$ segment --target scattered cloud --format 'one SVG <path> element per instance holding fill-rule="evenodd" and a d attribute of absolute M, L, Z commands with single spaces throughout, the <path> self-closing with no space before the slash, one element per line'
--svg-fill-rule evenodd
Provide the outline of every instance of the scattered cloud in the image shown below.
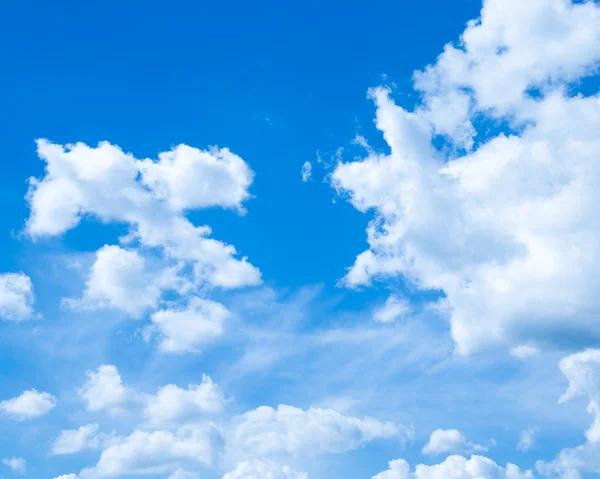
<path fill-rule="evenodd" d="M 224 409 L 226 402 L 223 394 L 218 385 L 214 383 L 210 377 L 203 375 L 201 384 L 190 384 L 187 389 L 182 389 L 175 385 L 169 384 L 158 390 L 157 395 L 149 395 L 144 398 L 145 406 L 142 415 L 147 419 L 149 427 L 159 427 L 183 420 L 187 422 L 203 415 L 211 415 L 219 413 Z"/>
<path fill-rule="evenodd" d="M 5 458 L 1 461 L 12 470 L 14 474 L 21 475 L 25 475 L 27 463 L 25 459 L 16 457 L 11 458 Z"/>
<path fill-rule="evenodd" d="M 146 260 L 135 250 L 128 250 L 115 246 L 106 245 L 97 251 L 95 261 L 92 267 L 81 299 L 68 299 L 64 302 L 70 307 L 76 310 L 97 309 L 106 308 L 120 310 L 133 317 L 138 317 L 148 310 L 157 308 L 161 297 L 165 291 L 172 290 L 185 292 L 188 286 L 183 278 L 178 277 L 177 268 L 173 267 L 157 271 L 151 271 L 146 264 Z"/>
<path fill-rule="evenodd" d="M 224 324 L 231 315 L 229 311 L 221 304 L 211 300 L 198 297 L 191 297 L 185 307 L 172 307 L 159 310 L 152 314 L 151 319 L 153 326 L 147 332 L 158 332 L 161 339 L 158 347 L 164 352 L 169 353 L 199 352 L 199 347 L 211 342 L 222 334 L 224 330 Z"/>
<path fill-rule="evenodd" d="M 5 273 L 0 275 L 0 319 L 11 321 L 21 321 L 33 318 L 33 304 L 35 299 L 31 279 L 26 275 L 22 273 Z"/>
<path fill-rule="evenodd" d="M 234 454 L 242 453 L 264 456 L 275 453 L 300 454 L 308 455 L 347 452 L 375 439 L 394 438 L 403 438 L 407 431 L 402 427 L 390 422 L 382 422 L 372 418 L 361 419 L 345 416 L 334 410 L 312 408 L 307 410 L 280 404 L 276 410 L 265 405 L 233 419 L 233 429 L 227 445 Z"/>
<path fill-rule="evenodd" d="M 301 173 L 303 182 L 306 182 L 311 178 L 312 174 L 312 166 L 311 162 L 307 161 L 302 165 Z"/>
<path fill-rule="evenodd" d="M 515 357 L 521 360 L 525 360 L 539 356 L 540 350 L 536 346 L 529 344 L 524 344 L 522 345 L 516 346 L 510 349 L 510 354 Z"/>
<path fill-rule="evenodd" d="M 122 412 L 122 406 L 132 398 L 132 393 L 128 388 L 123 385 L 121 377 L 117 369 L 114 365 L 101 365 L 94 371 L 89 371 L 86 373 L 87 379 L 83 386 L 78 390 L 78 396 L 85 401 L 87 410 L 92 411 L 98 411 L 105 410 L 113 414 L 118 414 Z"/>
<path fill-rule="evenodd" d="M 510 463 L 504 468 L 498 465 L 490 459 L 482 456 L 473 456 L 469 459 L 458 455 L 454 455 L 447 458 L 444 462 L 434 465 L 427 465 L 421 464 L 417 466 L 414 472 L 410 472 L 410 466 L 407 461 L 400 459 L 389 462 L 389 469 L 374 476 L 372 479 L 446 479 L 450 477 L 454 477 L 464 479 L 478 479 L 483 478 L 506 479 L 533 479 L 533 475 L 530 470 L 522 472 L 518 467 Z"/>
<path fill-rule="evenodd" d="M 484 446 L 469 442 L 459 430 L 453 429 L 444 430 L 442 429 L 436 429 L 431 435 L 429 441 L 422 450 L 423 454 L 430 455 L 438 455 L 446 453 L 463 454 L 468 454 L 478 452 L 485 452 L 489 449 Z"/>
<path fill-rule="evenodd" d="M 34 389 L 32 389 L 22 393 L 20 396 L 0 402 L 0 411 L 18 421 L 28 420 L 38 418 L 47 414 L 55 407 L 57 402 L 54 396 L 45 392 L 39 392 Z"/>
<path fill-rule="evenodd" d="M 225 474 L 222 479 L 305 479 L 309 479 L 307 474 L 294 471 L 288 466 L 281 466 L 271 461 L 262 459 L 257 459 L 250 461 L 244 461 L 239 463 L 234 470 Z"/>
<path fill-rule="evenodd" d="M 62 430 L 54 442 L 51 451 L 51 455 L 64 455 L 76 453 L 86 449 L 97 449 L 110 442 L 115 437 L 100 433 L 98 424 L 87 424 L 75 430 Z"/>
<path fill-rule="evenodd" d="M 523 452 L 528 451 L 535 443 L 536 437 L 539 431 L 537 427 L 529 427 L 521 432 L 517 446 L 517 450 Z"/>
<path fill-rule="evenodd" d="M 136 430 L 130 435 L 104 449 L 96 465 L 82 470 L 78 476 L 82 479 L 94 479 L 145 474 L 163 474 L 177 471 L 179 462 L 186 460 L 207 466 L 213 465 L 216 445 L 218 441 L 219 434 L 213 427 L 206 425 L 188 425 L 180 428 L 173 432 L 167 430 L 147 431 Z"/>

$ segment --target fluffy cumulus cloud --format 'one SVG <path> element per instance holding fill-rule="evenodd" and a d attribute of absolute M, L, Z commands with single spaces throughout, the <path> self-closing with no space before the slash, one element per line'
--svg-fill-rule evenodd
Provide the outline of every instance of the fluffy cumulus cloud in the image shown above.
<path fill-rule="evenodd" d="M 28 276 L 22 273 L 5 273 L 0 275 L 0 319 L 12 321 L 19 321 L 29 319 L 33 316 L 33 304 L 35 299 L 31 280 Z"/>
<path fill-rule="evenodd" d="M 338 164 L 331 176 L 333 186 L 359 210 L 376 212 L 367 230 L 369 249 L 358 255 L 344 282 L 353 287 L 398 275 L 419 288 L 442 291 L 451 317 L 451 330 L 459 352 L 466 354 L 486 346 L 535 340 L 556 342 L 564 333 L 600 338 L 600 329 L 593 313 L 600 307 L 598 268 L 600 264 L 600 225 L 597 206 L 600 188 L 600 170 L 596 153 L 600 147 L 600 96 L 569 95 L 568 85 L 593 71 L 600 60 L 600 6 L 592 2 L 572 2 L 568 0 L 485 0 L 480 20 L 470 22 L 456 46 L 448 44 L 435 63 L 415 75 L 415 86 L 424 100 L 411 112 L 395 104 L 388 89 L 376 88 L 369 93 L 376 105 L 376 125 L 389 145 L 389 154 L 369 150 L 366 158 Z M 507 132 L 487 137 L 485 123 L 490 119 L 507 123 Z M 434 146 L 440 134 L 449 144 L 442 151 Z"/>
<path fill-rule="evenodd" d="M 75 430 L 63 430 L 54 441 L 51 452 L 52 455 L 60 455 L 73 454 L 86 449 L 97 449 L 111 437 L 100 433 L 98 424 L 87 424 Z"/>
<path fill-rule="evenodd" d="M 54 396 L 46 392 L 39 392 L 34 389 L 23 392 L 20 396 L 0 402 L 0 411 L 18 421 L 28 420 L 41 417 L 49 413 L 55 407 L 57 402 Z"/>
<path fill-rule="evenodd" d="M 132 392 L 123 384 L 122 379 L 117 369 L 114 365 L 101 365 L 94 371 L 89 371 L 86 373 L 87 379 L 83 386 L 78 390 L 78 395 L 86 404 L 87 411 L 98 411 L 105 410 L 111 413 L 117 414 L 122 411 L 123 405 L 132 398 Z"/>
<path fill-rule="evenodd" d="M 217 431 L 211 426 L 188 425 L 180 428 L 175 431 L 162 430 L 154 431 L 146 431 L 136 430 L 130 435 L 104 449 L 96 465 L 92 467 L 84 468 L 78 476 L 82 479 L 111 478 L 123 476 L 173 473 L 180 468 L 179 464 L 184 461 L 191 461 L 197 464 L 208 466 L 213 465 L 215 458 L 215 449 L 219 435 Z"/>
<path fill-rule="evenodd" d="M 541 461 L 536 465 L 539 471 L 549 476 L 559 476 L 566 479 L 579 479 L 581 476 L 580 472 L 595 473 L 600 473 L 600 349 L 591 349 L 564 358 L 560 363 L 560 368 L 568 381 L 568 389 L 559 400 L 560 404 L 579 396 L 585 396 L 589 399 L 588 406 L 588 411 L 593 417 L 593 421 L 585 434 L 586 442 L 578 447 L 563 449 L 553 461 L 545 462 Z"/>
<path fill-rule="evenodd" d="M 27 463 L 25 459 L 16 457 L 11 458 L 5 458 L 1 461 L 12 470 L 14 474 L 21 475 L 25 475 Z"/>
<path fill-rule="evenodd" d="M 469 442 L 459 430 L 453 429 L 446 430 L 438 429 L 432 433 L 428 442 L 422 450 L 423 454 L 430 455 L 438 455 L 446 453 L 454 453 L 467 454 L 477 452 L 483 452 L 488 450 L 487 447 Z"/>
<path fill-rule="evenodd" d="M 308 455 L 347 452 L 375 439 L 382 438 L 404 437 L 409 431 L 390 422 L 383 422 L 370 418 L 361 419 L 345 416 L 334 410 L 316 408 L 305 410 L 281 404 L 277 409 L 265 406 L 252 410 L 233 420 L 233 428 L 228 441 L 228 446 L 234 454 L 251 454 L 262 456 L 278 453 L 297 455 L 304 454 Z"/>
<path fill-rule="evenodd" d="M 208 299 L 193 296 L 188 301 L 187 305 L 171 307 L 159 310 L 152 314 L 151 319 L 153 326 L 146 330 L 150 333 L 157 332 L 160 337 L 159 347 L 163 352 L 170 353 L 198 352 L 200 347 L 212 341 L 223 333 L 225 321 L 231 316 L 230 312 L 221 304 Z"/>
<path fill-rule="evenodd" d="M 255 459 L 250 461 L 245 461 L 238 463 L 235 469 L 225 474 L 222 479 L 308 479 L 307 474 L 294 471 L 288 466 L 282 466 L 272 461 L 263 459 Z"/>
<path fill-rule="evenodd" d="M 81 143 L 65 146 L 54 144 L 46 140 L 38 140 L 38 154 L 46 164 L 45 176 L 40 180 L 32 178 L 27 196 L 31 211 L 25 230 L 33 237 L 59 235 L 73 228 L 87 215 L 104 222 L 114 222 L 128 224 L 131 232 L 124 240 L 131 242 L 138 241 L 141 245 L 161 250 L 168 258 L 189 262 L 194 268 L 196 281 L 205 285 L 232 288 L 261 282 L 259 271 L 244 258 L 239 259 L 234 247 L 210 238 L 211 229 L 207 226 L 195 226 L 184 216 L 187 210 L 218 206 L 244 212 L 242 202 L 250 196 L 248 190 L 253 178 L 253 173 L 245 162 L 227 149 L 216 149 L 205 151 L 181 145 L 168 152 L 160 153 L 158 161 L 136 159 L 111 143 L 103 142 L 94 148 Z"/>
<path fill-rule="evenodd" d="M 375 475 L 372 479 L 445 479 L 449 478 L 462 479 L 533 479 L 532 471 L 522 471 L 516 466 L 509 463 L 503 468 L 489 458 L 475 455 L 468 459 L 462 456 L 455 455 L 449 457 L 442 463 L 434 465 L 417 465 L 413 473 L 411 472 L 409 463 L 402 459 L 391 461 L 388 470 Z"/>
<path fill-rule="evenodd" d="M 75 300 L 69 299 L 64 302 L 74 309 L 91 309 L 108 308 L 120 310 L 134 317 L 138 317 L 147 310 L 157 308 L 162 294 L 169 289 L 184 292 L 190 287 L 183 278 L 178 277 L 176 267 L 166 268 L 154 271 L 147 266 L 145 258 L 136 251 L 124 249 L 118 246 L 106 245 L 97 251 L 96 258 L 86 282 L 83 297 Z"/>
<path fill-rule="evenodd" d="M 216 414 L 221 412 L 224 408 L 226 401 L 220 388 L 208 376 L 204 375 L 201 383 L 196 385 L 190 384 L 186 390 L 170 384 L 162 388 L 154 395 L 145 397 L 145 407 L 142 414 L 148 420 L 148 426 L 157 427 L 175 423 L 182 420 L 189 421 L 199 416 Z"/>

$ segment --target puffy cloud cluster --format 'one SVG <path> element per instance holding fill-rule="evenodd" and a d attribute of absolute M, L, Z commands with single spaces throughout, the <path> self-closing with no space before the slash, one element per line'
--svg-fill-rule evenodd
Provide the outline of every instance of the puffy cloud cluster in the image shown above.
<path fill-rule="evenodd" d="M 26 275 L 22 273 L 5 273 L 0 275 L 0 319 L 12 321 L 20 321 L 30 319 L 33 314 L 33 304 L 35 299 L 31 279 Z"/>
<path fill-rule="evenodd" d="M 599 306 L 597 269 L 600 265 L 600 225 L 597 206 L 600 188 L 600 169 L 596 153 L 600 147 L 600 96 L 569 96 L 568 85 L 593 71 L 600 61 L 600 7 L 596 3 L 565 0 L 485 0 L 481 18 L 468 24 L 457 46 L 447 45 L 435 63 L 415 75 L 415 86 L 424 100 L 413 112 L 394 104 L 389 91 L 380 87 L 369 92 L 377 107 L 376 124 L 389 146 L 389 154 L 370 151 L 366 158 L 338 164 L 331 176 L 333 186 L 362 211 L 373 210 L 376 216 L 367 229 L 369 249 L 359 255 L 344 280 L 352 288 L 399 275 L 419 288 L 443 291 L 451 317 L 451 330 L 459 352 L 466 354 L 492 344 L 555 341 L 565 333 L 600 338 L 600 329 L 593 313 Z M 509 132 L 486 136 L 490 121 L 507 122 Z M 443 135 L 450 146 L 442 151 L 436 148 L 437 135 Z"/>
<path fill-rule="evenodd" d="M 59 235 L 77 226 L 83 218 L 90 217 L 105 223 L 126 224 L 130 232 L 120 239 L 123 246 L 107 245 L 98 250 L 80 299 L 65 299 L 64 303 L 76 310 L 106 308 L 120 311 L 133 318 L 154 312 L 153 321 L 163 340 L 159 345 L 164 352 L 197 352 L 199 346 L 208 343 L 222 332 L 222 324 L 228 314 L 224 307 L 194 295 L 214 287 L 235 288 L 261 283 L 260 271 L 244 258 L 239 258 L 235 247 L 211 238 L 210 226 L 196 226 L 185 217 L 188 211 L 202 208 L 217 207 L 232 209 L 244 214 L 243 202 L 250 197 L 249 188 L 255 175 L 244 160 L 227 149 L 200 150 L 182 144 L 158 155 L 158 161 L 138 159 L 105 141 L 93 148 L 82 143 L 63 146 L 42 139 L 37 141 L 38 155 L 46 163 L 45 174 L 41 179 L 31 178 L 27 197 L 31 211 L 25 230 L 33 238 Z M 19 308 L 15 294 L 26 295 L 24 282 L 11 297 L 4 293 L 0 282 L 0 315 L 25 316 L 31 306 Z M 180 304 L 161 310 L 166 292 L 176 292 Z"/>
<path fill-rule="evenodd" d="M 210 426 L 200 427 L 199 425 L 181 427 L 174 431 L 163 430 L 151 431 L 136 430 L 130 435 L 110 445 L 102 451 L 100 458 L 95 466 L 83 469 L 78 476 L 82 479 L 109 478 L 131 475 L 165 473 L 175 470 L 173 464 L 177 465 L 178 461 L 187 460 L 209 466 L 213 464 L 215 459 L 215 445 L 218 432 Z"/>
<path fill-rule="evenodd" d="M 568 381 L 568 389 L 559 400 L 560 404 L 579 396 L 585 396 L 589 397 L 588 412 L 593 415 L 593 421 L 585 434 L 586 442 L 578 447 L 563 449 L 553 461 L 547 462 L 540 461 L 537 465 L 539 471 L 550 476 L 559 476 L 566 479 L 579 479 L 582 471 L 590 473 L 600 473 L 600 349 L 590 349 L 564 358 L 560 363 L 560 368 Z"/>
<path fill-rule="evenodd" d="M 265 406 L 260 407 L 234 419 L 234 425 L 228 445 L 236 455 L 240 451 L 261 456 L 277 453 L 313 455 L 331 453 L 342 453 L 356 448 L 375 439 L 399 437 L 409 432 L 390 422 L 382 422 L 372 418 L 361 419 L 345 416 L 334 410 L 312 408 L 307 410 L 280 404 L 277 409 Z"/>
<path fill-rule="evenodd" d="M 98 424 L 87 424 L 75 430 L 62 430 L 52 445 L 51 455 L 60 455 L 73 454 L 86 449 L 97 449 L 110 441 L 113 437 L 100 433 Z"/>
<path fill-rule="evenodd" d="M 231 316 L 230 311 L 220 303 L 207 299 L 194 296 L 190 298 L 185 306 L 175 306 L 159 310 L 151 315 L 152 326 L 147 329 L 148 333 L 157 332 L 161 338 L 159 347 L 162 351 L 172 353 L 199 352 L 199 347 L 212 341 L 223 333 L 226 320 Z"/>
<path fill-rule="evenodd" d="M 41 417 L 49 413 L 55 407 L 57 402 L 54 396 L 46 392 L 39 392 L 33 389 L 22 392 L 20 396 L 0 402 L 0 411 L 18 421 L 22 421 Z"/>
<path fill-rule="evenodd" d="M 79 397 L 86 402 L 86 406 L 89 411 L 97 411 L 106 410 L 113 414 L 117 414 L 122 410 L 122 406 L 132 398 L 132 391 L 123 385 L 121 377 L 117 369 L 114 365 L 101 365 L 94 371 L 87 371 L 87 380 L 84 384 L 78 391 Z"/>
<path fill-rule="evenodd" d="M 445 479 L 449 478 L 462 479 L 533 479 L 533 474 L 529 471 L 522 471 L 516 466 L 509 463 L 503 468 L 490 459 L 482 456 L 473 456 L 469 459 L 462 456 L 455 455 L 447 458 L 444 462 L 434 465 L 417 465 L 414 472 L 411 472 L 409 463 L 404 460 L 394 460 L 389 463 L 389 469 L 374 476 L 372 479 Z"/>
<path fill-rule="evenodd" d="M 201 384 L 190 384 L 187 389 L 183 389 L 173 384 L 169 384 L 158 390 L 157 395 L 149 395 L 144 398 L 145 406 L 142 414 L 148 421 L 148 426 L 155 427 L 176 423 L 177 421 L 194 419 L 199 415 L 208 415 L 220 413 L 224 409 L 226 401 L 220 388 L 214 383 L 210 377 L 203 375 Z"/>
<path fill-rule="evenodd" d="M 88 424 L 75 429 L 61 431 L 53 443 L 51 455 L 71 454 L 88 449 L 101 449 L 100 456 L 95 466 L 84 468 L 78 475 L 79 479 L 107 478 L 146 474 L 170 474 L 175 478 L 193 477 L 196 468 L 219 468 L 226 471 L 226 479 L 241 478 L 306 479 L 306 475 L 287 466 L 289 460 L 317 455 L 343 453 L 357 448 L 373 440 L 395 438 L 401 442 L 411 434 L 411 429 L 396 424 L 375 419 L 350 417 L 330 409 L 302 409 L 281 404 L 277 409 L 263 406 L 234 417 L 224 415 L 228 401 L 220 388 L 210 377 L 203 375 L 200 384 L 191 384 L 185 389 L 173 384 L 166 385 L 153 394 L 145 394 L 134 391 L 125 385 L 116 367 L 112 365 L 103 365 L 87 374 L 87 380 L 78 394 L 86 402 L 87 410 L 126 413 L 132 419 L 139 410 L 141 421 L 131 434 L 123 436 L 101 433 L 97 424 Z"/>
<path fill-rule="evenodd" d="M 225 474 L 222 479 L 308 479 L 307 474 L 294 471 L 288 466 L 281 466 L 272 461 L 261 459 L 256 459 L 251 461 L 244 461 L 238 464 L 234 470 Z"/>
<path fill-rule="evenodd" d="M 483 452 L 488 450 L 488 448 L 484 446 L 469 442 L 459 430 L 453 429 L 446 430 L 438 429 L 432 433 L 428 442 L 422 450 L 423 454 L 430 455 L 439 455 L 445 453 L 454 453 L 467 454 L 475 452 Z"/>

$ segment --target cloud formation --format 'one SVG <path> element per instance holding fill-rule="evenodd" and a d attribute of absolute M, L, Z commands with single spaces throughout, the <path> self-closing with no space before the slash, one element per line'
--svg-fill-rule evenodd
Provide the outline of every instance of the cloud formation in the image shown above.
<path fill-rule="evenodd" d="M 109 142 L 102 142 L 95 148 L 79 143 L 63 146 L 41 139 L 37 141 L 39 157 L 46 162 L 45 176 L 40 180 L 31 177 L 27 197 L 31 212 L 26 224 L 26 232 L 33 237 L 59 235 L 77 226 L 83 217 L 89 216 L 104 222 L 124 223 L 130 226 L 130 233 L 124 241 L 158 249 L 169 258 L 188 262 L 193 266 L 196 280 L 199 284 L 229 288 L 260 283 L 260 272 L 245 259 L 237 259 L 235 247 L 210 238 L 211 227 L 193 225 L 184 215 L 189 210 L 211 207 L 222 207 L 244 212 L 242 204 L 249 196 L 248 188 L 252 182 L 253 172 L 241 158 L 226 149 L 201 150 L 181 144 L 168 152 L 159 153 L 159 161 L 139 160 Z"/>
<path fill-rule="evenodd" d="M 488 448 L 484 446 L 469 442 L 459 430 L 453 429 L 446 430 L 438 429 L 432 433 L 428 442 L 422 449 L 423 454 L 430 455 L 439 455 L 444 453 L 467 454 L 478 452 L 484 452 L 488 450 Z"/>
<path fill-rule="evenodd" d="M 480 20 L 469 22 L 457 46 L 448 44 L 435 63 L 415 75 L 414 84 L 424 100 L 411 112 L 395 104 L 388 89 L 376 87 L 369 94 L 376 104 L 376 125 L 386 140 L 390 153 L 370 151 L 366 158 L 338 164 L 331 176 L 333 186 L 359 210 L 376 212 L 367 230 L 369 249 L 358 255 L 344 282 L 353 288 L 398 276 L 420 289 L 442 291 L 451 317 L 451 330 L 458 352 L 465 354 L 490 346 L 503 344 L 518 345 L 530 340 L 558 342 L 563 334 L 600 338 L 600 332 L 593 312 L 600 307 L 595 291 L 599 285 L 596 272 L 600 262 L 600 229 L 597 211 L 600 171 L 595 152 L 600 148 L 597 131 L 600 120 L 600 96 L 569 95 L 568 85 L 594 71 L 600 59 L 600 7 L 593 2 L 573 3 L 567 0 L 536 0 L 525 4 L 516 0 L 486 0 Z M 507 122 L 508 132 L 487 136 L 485 120 Z M 448 145 L 443 151 L 433 145 L 441 137 Z"/>
<path fill-rule="evenodd" d="M 52 395 L 46 392 L 39 392 L 33 389 L 22 392 L 20 396 L 0 402 L 0 411 L 18 421 L 23 421 L 41 417 L 49 413 L 57 404 L 56 398 Z"/>
<path fill-rule="evenodd" d="M 31 279 L 26 275 L 22 273 L 5 273 L 0 275 L 0 319 L 11 321 L 20 321 L 32 318 L 33 314 L 33 304 L 35 299 Z"/>

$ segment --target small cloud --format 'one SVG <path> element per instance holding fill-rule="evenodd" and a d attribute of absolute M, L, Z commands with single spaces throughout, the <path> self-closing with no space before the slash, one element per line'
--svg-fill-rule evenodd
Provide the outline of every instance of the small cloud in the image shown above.
<path fill-rule="evenodd" d="M 21 475 L 25 474 L 26 470 L 26 461 L 22 458 L 13 457 L 11 458 L 5 458 L 1 461 L 7 466 L 10 467 L 12 471 L 16 474 Z"/>
<path fill-rule="evenodd" d="M 460 431 L 453 429 L 448 430 L 438 429 L 431 434 L 429 442 L 422 448 L 422 453 L 426 455 L 438 455 L 443 453 L 466 454 L 488 451 L 488 447 L 469 442 Z"/>
<path fill-rule="evenodd" d="M 521 432 L 518 444 L 517 445 L 517 450 L 521 452 L 525 452 L 529 450 L 535 443 L 536 437 L 539 431 L 539 429 L 535 427 L 530 427 Z"/>
<path fill-rule="evenodd" d="M 388 298 L 384 304 L 375 309 L 373 316 L 373 319 L 378 322 L 388 323 L 400 319 L 408 314 L 411 310 L 409 303 L 404 299 L 403 299 L 393 295 Z"/>
<path fill-rule="evenodd" d="M 510 349 L 510 354 L 516 358 L 517 358 L 523 361 L 537 356 L 541 353 L 538 348 L 530 344 L 523 344 L 514 347 Z"/>
<path fill-rule="evenodd" d="M 311 162 L 307 161 L 303 164 L 301 171 L 302 177 L 303 182 L 306 182 L 311 178 L 312 174 L 312 166 Z"/>
<path fill-rule="evenodd" d="M 34 389 L 32 389 L 22 393 L 20 396 L 0 402 L 0 411 L 18 421 L 22 421 L 37 418 L 48 414 L 56 405 L 56 398 L 51 394 L 44 392 L 39 392 Z"/>

